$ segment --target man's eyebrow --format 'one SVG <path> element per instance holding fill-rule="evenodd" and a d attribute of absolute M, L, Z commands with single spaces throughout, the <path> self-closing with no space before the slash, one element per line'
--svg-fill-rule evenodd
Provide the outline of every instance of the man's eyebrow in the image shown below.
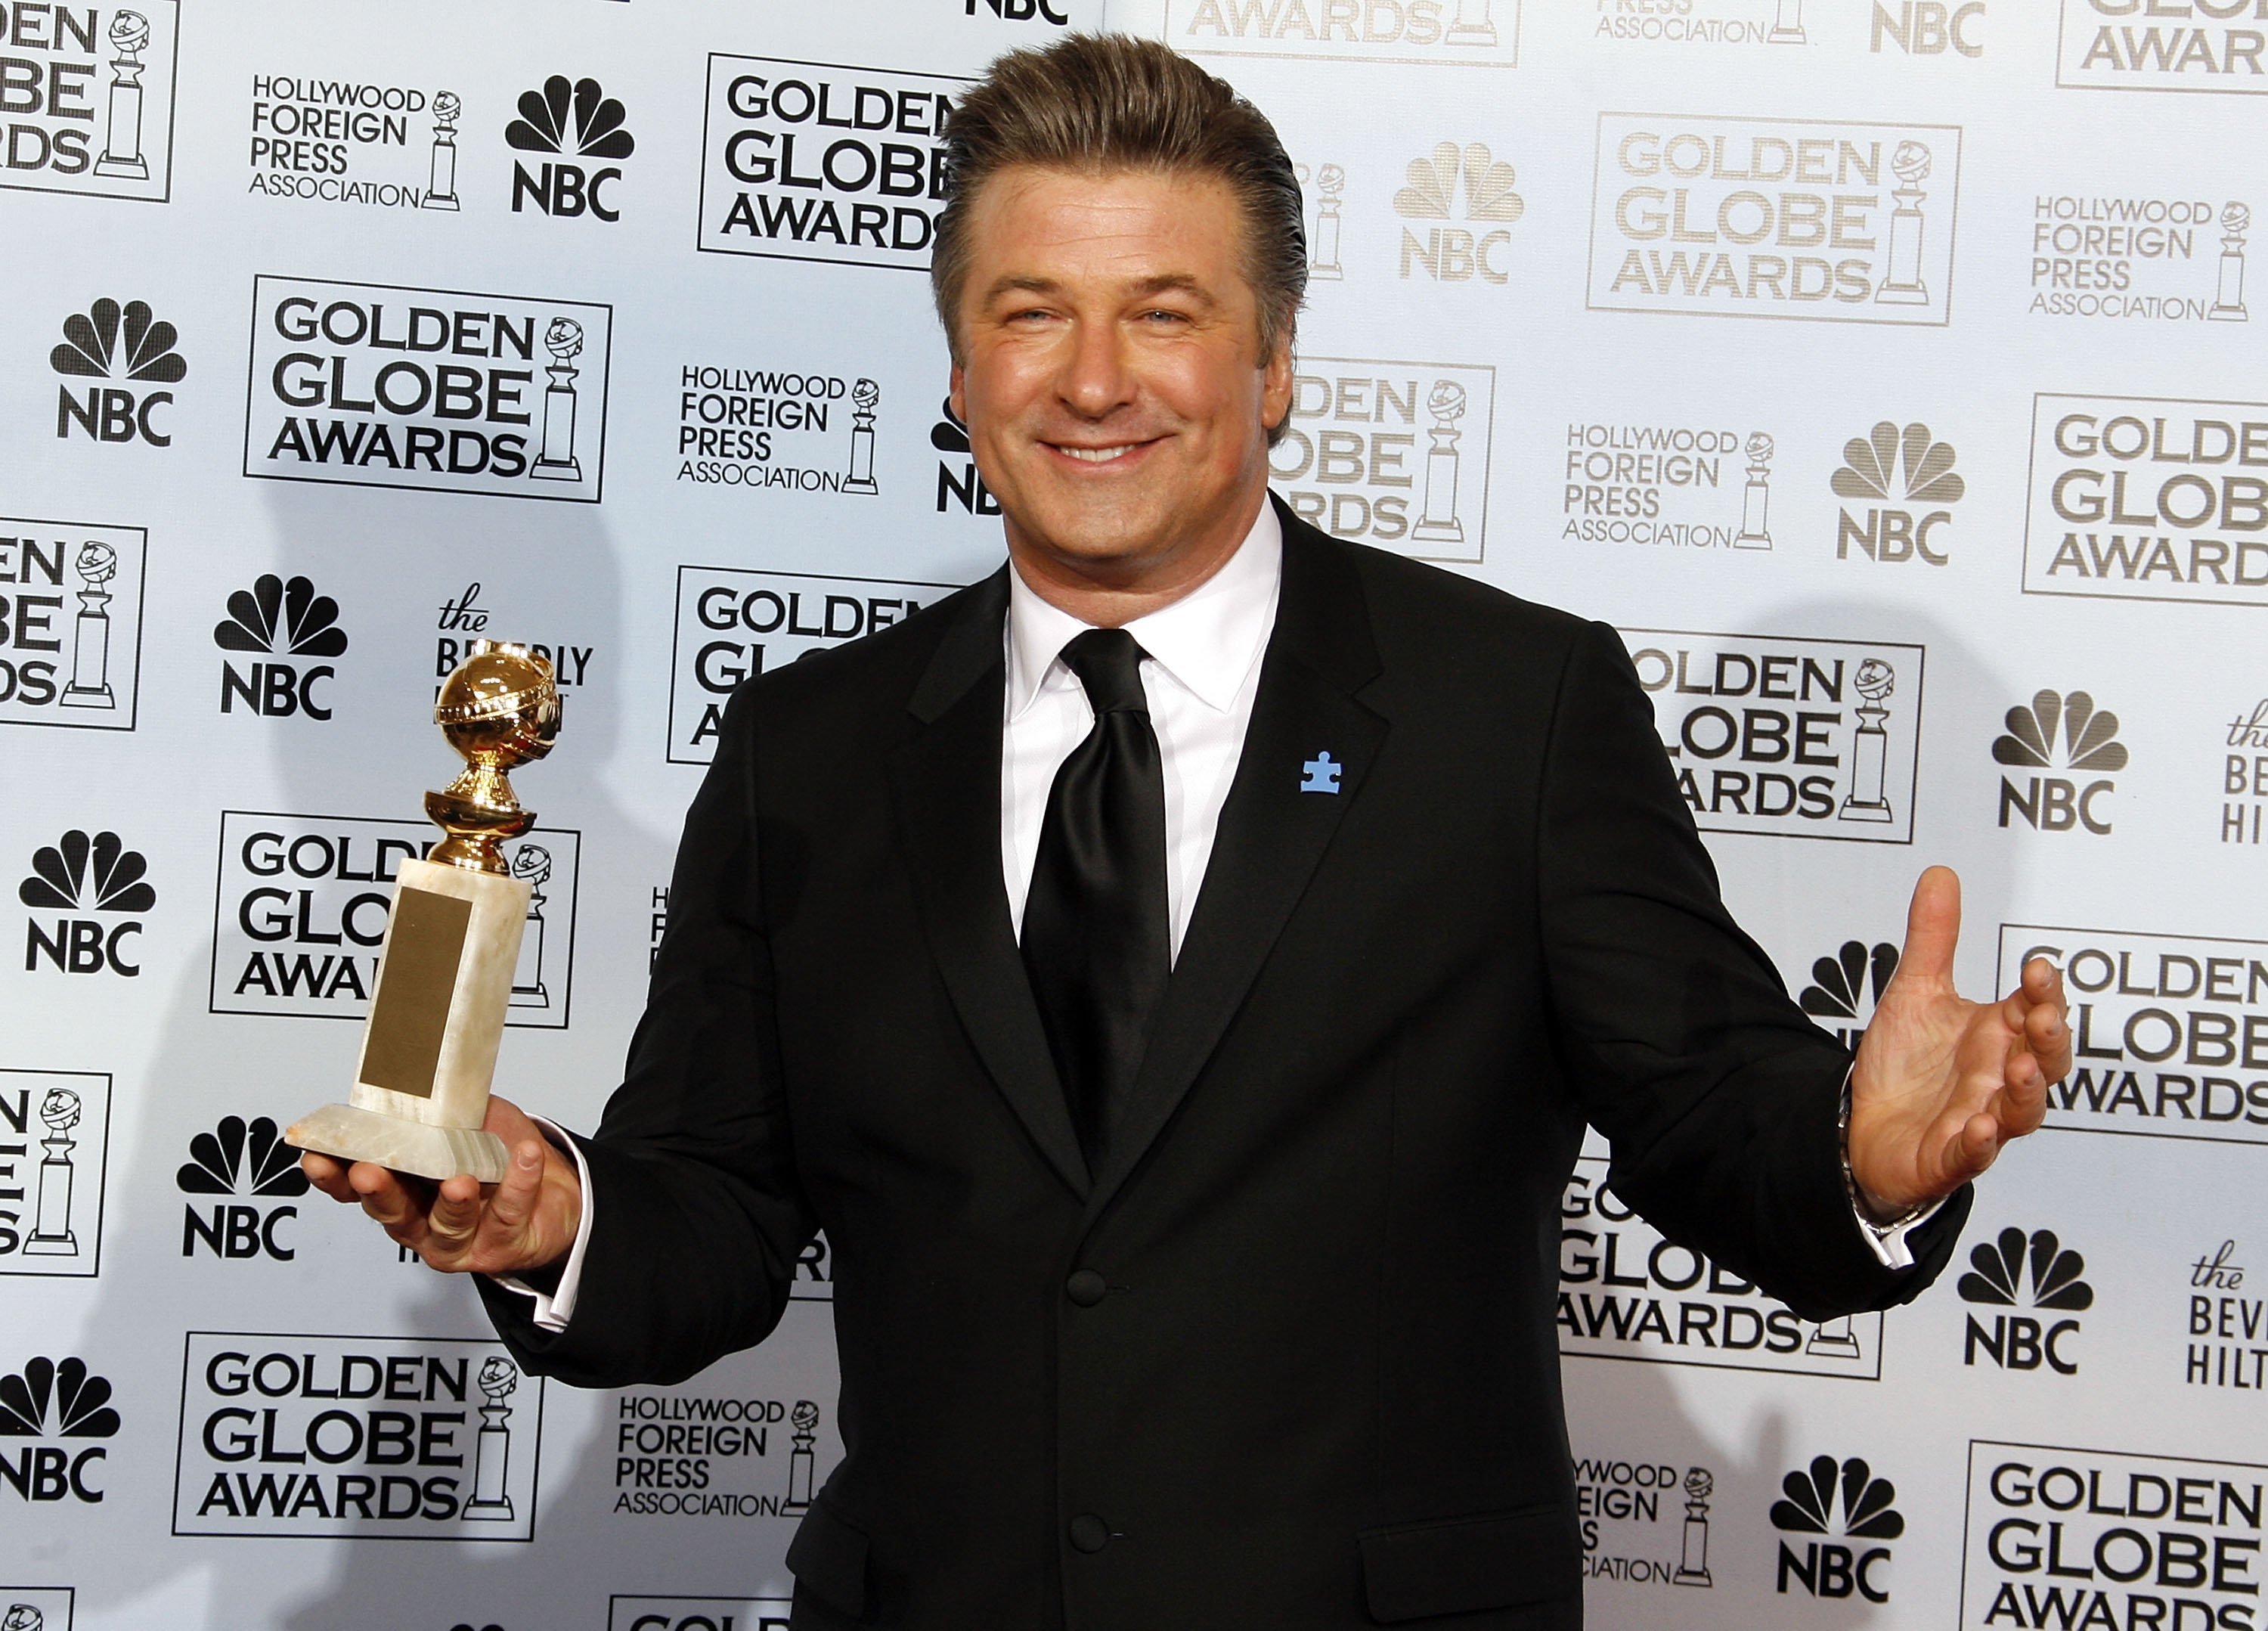
<path fill-rule="evenodd" d="M 1192 273 L 1167 273 L 1140 279 L 1128 285 L 1128 292 L 1136 299 L 1168 292 L 1185 292 L 1211 306 L 1218 303 L 1204 284 Z M 1061 292 L 1064 285 L 1057 280 L 1032 274 L 1011 275 L 999 277 L 985 291 L 984 302 L 988 305 L 1007 294 L 1021 292 L 1051 296 Z"/>

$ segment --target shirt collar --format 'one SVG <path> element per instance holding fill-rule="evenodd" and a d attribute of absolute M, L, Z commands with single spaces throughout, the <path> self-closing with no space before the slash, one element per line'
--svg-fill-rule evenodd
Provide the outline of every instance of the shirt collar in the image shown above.
<path fill-rule="evenodd" d="M 1232 557 L 1192 593 L 1124 626 L 1147 653 L 1196 697 L 1219 712 L 1227 711 L 1263 648 L 1273 626 L 1281 579 L 1282 532 L 1272 502 L 1264 500 L 1252 528 Z M 1012 720 L 1031 705 L 1067 642 L 1090 626 L 1042 598 L 1011 565 L 1007 638 L 1008 716 Z"/>

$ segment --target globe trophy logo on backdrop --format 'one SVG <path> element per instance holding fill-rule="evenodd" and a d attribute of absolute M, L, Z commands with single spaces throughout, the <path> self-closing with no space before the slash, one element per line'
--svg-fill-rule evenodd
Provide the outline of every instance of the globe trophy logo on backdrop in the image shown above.
<path fill-rule="evenodd" d="M 597 503 L 602 495 L 613 308 L 603 304 L 261 275 L 255 278 L 242 474 L 254 477 Z"/>
<path fill-rule="evenodd" d="M 1522 0 L 1395 0 L 1396 4 L 1355 8 L 1340 0 L 1160 0 L 1160 37 L 1187 55 L 1285 58 L 1426 65 L 1517 65 Z"/>
<path fill-rule="evenodd" d="M 71 314 L 63 323 L 63 341 L 50 351 L 51 368 L 65 380 L 59 387 L 55 436 L 67 440 L 75 433 L 105 445 L 140 442 L 157 448 L 172 445 L 171 417 L 173 392 L 148 387 L 177 383 L 187 376 L 188 365 L 177 348 L 180 336 L 172 323 L 156 318 L 149 303 L 136 299 L 123 304 L 105 297 L 94 301 L 85 314 Z M 83 399 L 69 381 L 74 379 L 114 383 L 87 385 Z"/>
<path fill-rule="evenodd" d="M 1854 438 L 1845 443 L 1844 461 L 1830 479 L 1831 491 L 1841 498 L 1866 505 L 1863 522 L 1846 507 L 1838 512 L 1837 559 L 1853 558 L 1851 551 L 1880 564 L 1918 559 L 1931 565 L 1947 565 L 1946 542 L 1933 536 L 1953 518 L 1948 506 L 1958 504 L 1965 494 L 1965 480 L 1952 469 L 1956 457 L 1951 444 L 1933 439 L 1927 424 L 1914 421 L 1902 427 L 1887 419 L 1877 423 L 1867 438 Z"/>
<path fill-rule="evenodd" d="M 2044 957 L 2062 972 L 2070 999 L 2075 1066 L 2068 1078 L 2050 1089 L 2047 1125 L 2058 1129 L 2251 1146 L 2268 1145 L 2268 941 L 2025 924 L 2003 924 L 2000 928 L 1998 978 L 2010 983 L 2033 957 Z"/>
<path fill-rule="evenodd" d="M 1496 402 L 1495 368 L 1469 365 L 1301 356 L 1296 359 L 1292 402 L 1284 435 L 1270 451 L 1271 483 L 1299 516 L 1335 536 L 1357 540 L 1423 559 L 1478 562 L 1484 555 Z"/>
<path fill-rule="evenodd" d="M 1704 830 L 1881 843 L 1911 843 L 1913 829 L 1918 744 L 1923 699 L 1924 647 L 1911 645 L 1631 629 L 1621 631 L 1643 687 L 1654 697 L 1657 724 L 1694 820 Z"/>
<path fill-rule="evenodd" d="M 0 595 L 7 608 L 0 616 L 0 722 L 103 730 L 133 730 L 136 720 L 147 535 L 142 528 L 0 517 Z"/>
<path fill-rule="evenodd" d="M 627 114 L 621 100 L 606 95 L 597 79 L 553 75 L 539 89 L 524 92 L 504 131 L 505 144 L 518 152 L 551 156 L 532 174 L 522 161 L 512 162 L 511 212 L 520 213 L 527 204 L 545 216 L 569 219 L 587 214 L 609 225 L 620 220 L 620 210 L 610 203 L 607 189 L 622 178 L 618 164 L 583 162 L 626 159 L 636 151 L 635 138 L 626 126 Z"/>
<path fill-rule="evenodd" d="M 1407 280 L 1416 267 L 1438 282 L 1465 283 L 1476 278 L 1498 286 L 1508 283 L 1509 225 L 1525 214 L 1514 166 L 1494 157 L 1486 144 L 1442 141 L 1427 154 L 1408 161 L 1405 184 L 1393 195 L 1394 213 L 1403 221 L 1425 223 L 1461 220 L 1475 225 L 1426 225 L 1422 240 L 1406 225 L 1399 230 L 1399 277 Z M 1455 213 L 1462 178 L 1462 212 Z"/>
<path fill-rule="evenodd" d="M 961 77 L 714 54 L 709 58 L 698 238 L 700 251 L 925 270 L 943 193 L 943 136 L 954 100 L 970 81 Z"/>
<path fill-rule="evenodd" d="M 1778 445 L 1768 432 L 1695 426 L 1577 422 L 1568 424 L 1564 455 L 1561 537 L 1571 542 L 1651 544 L 1681 548 L 1767 550 L 1775 547 L 1771 520 L 1771 476 Z"/>
<path fill-rule="evenodd" d="M 316 685 L 335 678 L 336 669 L 328 662 L 305 661 L 339 656 L 348 649 L 349 638 L 338 622 L 340 607 L 331 596 L 317 594 L 311 579 L 296 574 L 287 581 L 269 572 L 257 579 L 250 589 L 232 591 L 227 601 L 228 616 L 215 626 L 213 638 L 222 652 L 245 653 L 271 661 L 253 661 L 241 671 L 225 656 L 222 663 L 219 712 L 228 715 L 241 703 L 246 712 L 270 719 L 304 715 L 311 720 L 327 721 L 333 716 L 327 701 L 317 697 Z"/>
<path fill-rule="evenodd" d="M 1344 193 L 1348 177 L 1344 166 L 1326 162 L 1312 171 L 1307 164 L 1294 164 L 1295 174 L 1300 184 L 1306 206 L 1303 221 L 1308 250 L 1308 277 L 1310 284 L 1342 281 L 1345 274 L 1342 263 Z"/>
<path fill-rule="evenodd" d="M 2247 1625 L 2258 1616 L 2262 1491 L 2268 1466 L 2191 1457 L 2142 1455 L 2053 1444 L 1970 1442 L 1962 1519 L 1964 1538 L 1958 1624 L 1963 1627 L 2090 1627 Z M 2241 1430 L 2221 1435 L 2250 1450 L 2258 1435 Z M 2139 1413 L 2106 1413 L 2097 1420 L 2127 1421 L 2148 1419 Z"/>
<path fill-rule="evenodd" d="M 75 1589 L 67 1587 L 40 1588 L 0 1584 L 0 1631 L 71 1631 L 75 1600 Z"/>
<path fill-rule="evenodd" d="M 2139 196 L 2111 196 L 2065 195 L 2038 196 L 2031 210 L 2030 314 L 2066 318 L 2146 319 L 2154 321 L 2248 322 L 2245 281 L 2251 208 L 2235 199 L 2217 208 L 2207 199 Z"/>
<path fill-rule="evenodd" d="M 8 70 L 5 77 L 6 141 L 0 151 L 0 188 L 164 203 L 170 197 L 179 28 L 179 0 L 136 0 L 132 7 L 56 5 L 10 8 Z"/>
<path fill-rule="evenodd" d="M 110 1404 L 113 1390 L 108 1379 L 92 1373 L 85 1361 L 74 1355 L 59 1362 L 38 1355 L 27 1361 L 18 1372 L 0 1376 L 0 1491 L 10 1491 L 25 1502 L 99 1504 L 107 1494 L 103 1479 L 109 1440 L 122 1431 L 122 1416 Z"/>
<path fill-rule="evenodd" d="M 2061 832 L 2080 828 L 2098 837 L 2112 831 L 2110 812 L 2097 802 L 2116 791 L 2112 776 L 2129 765 L 2127 748 L 2116 739 L 2120 724 L 2116 714 L 2096 706 L 2089 692 L 2076 690 L 2066 695 L 2045 689 L 2035 694 L 2030 704 L 2014 706 L 2006 714 L 2007 731 L 1992 742 L 1992 756 L 1999 764 L 2020 771 L 2065 770 L 2073 776 L 2025 776 L 2021 787 L 2005 775 L 2000 779 L 1998 825 L 2006 830 L 2014 816 L 2037 830 Z"/>
<path fill-rule="evenodd" d="M 115 832 L 67 830 L 56 845 L 41 846 L 33 853 L 31 874 L 18 885 L 18 900 L 29 910 L 25 961 L 26 973 L 46 967 L 63 974 L 137 977 L 142 970 L 136 956 L 144 916 L 156 905 L 157 893 L 146 879 L 147 861 L 140 852 L 127 848 Z"/>
<path fill-rule="evenodd" d="M 689 365 L 681 367 L 676 480 L 700 484 L 871 497 L 880 491 L 875 472 L 876 424 L 882 393 L 875 380 L 821 373 Z"/>
<path fill-rule="evenodd" d="M 1962 130 L 1955 126 L 1616 112 L 1599 114 L 1586 304 L 1592 309 L 1942 327 L 1949 319 Z"/>
<path fill-rule="evenodd" d="M 1955 1288 L 1962 1301 L 1974 1306 L 2074 1314 L 2092 1308 L 2095 1291 L 2082 1277 L 2086 1266 L 2080 1253 L 2065 1248 L 2054 1230 L 2038 1229 L 2029 1233 L 2014 1227 L 2002 1229 L 1992 1242 L 1978 1244 L 1970 1253 L 1971 1268 L 1961 1276 Z M 2079 1359 L 2066 1347 L 2081 1328 L 2077 1318 L 2043 1319 L 2036 1313 L 2001 1313 L 1984 1326 L 1974 1313 L 1966 1316 L 1962 1364 L 1974 1367 L 1981 1355 L 2004 1369 L 2031 1373 L 2043 1368 L 2060 1376 L 2077 1374 Z"/>
<path fill-rule="evenodd" d="M 499 1342 L 414 1337 L 187 1332 L 172 1526 L 173 1535 L 524 1542 L 533 1539 L 544 1381 L 523 1376 Z"/>
<path fill-rule="evenodd" d="M 91 1278 L 99 1272 L 113 1078 L 105 1073 L 40 1071 L 0 1067 L 0 1274 Z"/>
<path fill-rule="evenodd" d="M 2268 91 L 2268 73 L 2264 73 L 2264 50 L 2268 50 L 2256 5 L 2216 0 L 2129 8 L 2112 0 L 2061 0 L 2056 79 L 2058 86 L 2097 89 L 2259 94 Z"/>
<path fill-rule="evenodd" d="M 454 92 L 336 77 L 256 73 L 250 80 L 247 195 L 398 210 L 455 210 L 455 124 L 463 106 Z"/>
<path fill-rule="evenodd" d="M 187 1259 L 203 1252 L 221 1260 L 293 1260 L 297 1250 L 282 1240 L 278 1229 L 298 1216 L 297 1206 L 287 1204 L 307 1193 L 311 1184 L 298 1164 L 299 1151 L 284 1142 L 273 1118 L 261 1115 L 249 1122 L 231 1114 L 221 1118 L 212 1131 L 197 1133 L 188 1143 L 189 1159 L 177 1169 L 176 1185 L 185 1196 L 214 1198 L 203 1211 L 195 1198 L 185 1204 L 180 1256 Z"/>
<path fill-rule="evenodd" d="M 1579 1452 L 1575 1457 L 1576 1507 L 1585 1552 L 1584 1579 L 1707 1589 L 1716 1584 L 1709 1563 L 1710 1514 L 1716 1479 L 1709 1468 L 1690 1465 L 1682 1475 L 1669 1462 L 1587 1456 Z"/>
<path fill-rule="evenodd" d="M 2035 395 L 2022 584 L 2025 594 L 2253 606 L 2268 603 L 2268 402 L 2043 393 Z"/>
<path fill-rule="evenodd" d="M 1776 1590 L 1786 1596 L 1793 1583 L 1815 1598 L 1838 1601 L 1856 1596 L 1877 1605 L 1889 1601 L 1889 1545 L 1904 1533 L 1904 1520 L 1894 1505 L 1896 1491 L 1889 1480 L 1876 1477 L 1867 1460 L 1850 1457 L 1838 1466 L 1832 1456 L 1816 1457 L 1806 1469 L 1789 1472 L 1783 1480 L 1783 1496 L 1770 1508 L 1770 1522 L 1783 1535 L 1812 1536 L 1799 1554 L 1785 1538 L 1778 1544 Z"/>

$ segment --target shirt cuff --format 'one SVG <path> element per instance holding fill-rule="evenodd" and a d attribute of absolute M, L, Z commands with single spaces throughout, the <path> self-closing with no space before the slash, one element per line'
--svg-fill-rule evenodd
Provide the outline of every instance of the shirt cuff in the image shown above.
<path fill-rule="evenodd" d="M 1944 1197 L 1913 1208 L 1894 1220 L 1884 1223 L 1868 1215 L 1849 1161 L 1848 1132 L 1852 1103 L 1852 1073 L 1847 1072 L 1842 1089 L 1838 1124 L 1844 1184 L 1855 1222 L 1867 1246 L 1883 1266 L 1896 1271 L 1911 1267 L 1916 1260 L 1906 1241 L 1910 1231 L 1923 1225 L 1944 1206 Z"/>
<path fill-rule="evenodd" d="M 579 1221 L 575 1240 L 560 1271 L 556 1287 L 549 1294 L 513 1276 L 491 1276 L 497 1285 L 534 1299 L 532 1320 L 539 1328 L 553 1333 L 563 1332 L 573 1314 L 594 1211 L 594 1199 L 588 1167 L 579 1146 L 558 1125 L 541 1117 L 532 1118 L 553 1145 L 574 1158 L 580 1188 Z"/>

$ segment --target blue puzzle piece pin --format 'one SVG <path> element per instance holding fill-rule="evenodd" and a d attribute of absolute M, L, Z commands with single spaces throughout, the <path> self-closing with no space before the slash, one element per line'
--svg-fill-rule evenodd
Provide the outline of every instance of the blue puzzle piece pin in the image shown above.
<path fill-rule="evenodd" d="M 1326 749 L 1302 765 L 1303 777 L 1300 788 L 1300 792 L 1336 794 L 1340 792 L 1339 780 L 1344 766 L 1334 760 L 1330 753 Z"/>

